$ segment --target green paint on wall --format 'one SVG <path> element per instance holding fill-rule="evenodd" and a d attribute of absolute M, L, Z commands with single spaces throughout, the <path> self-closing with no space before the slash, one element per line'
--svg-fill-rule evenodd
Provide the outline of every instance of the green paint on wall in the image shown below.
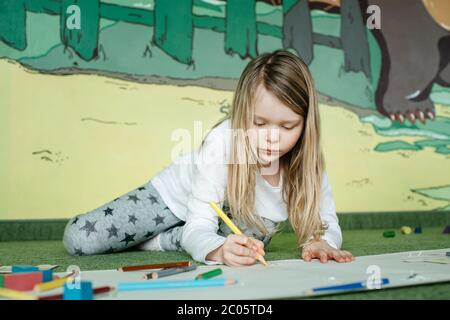
<path fill-rule="evenodd" d="M 421 148 L 412 144 L 400 140 L 395 141 L 386 142 L 378 144 L 375 148 L 375 151 L 384 152 L 386 152 L 396 150 L 420 150 Z"/>

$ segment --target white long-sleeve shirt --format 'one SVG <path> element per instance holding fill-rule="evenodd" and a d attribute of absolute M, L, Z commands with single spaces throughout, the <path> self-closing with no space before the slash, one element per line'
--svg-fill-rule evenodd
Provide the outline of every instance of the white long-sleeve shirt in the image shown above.
<path fill-rule="evenodd" d="M 209 205 L 209 201 L 215 201 L 219 206 L 223 205 L 228 172 L 227 165 L 230 155 L 231 137 L 230 120 L 226 120 L 210 131 L 202 147 L 191 153 L 179 157 L 168 167 L 152 178 L 151 182 L 169 208 L 177 217 L 185 222 L 181 243 L 182 247 L 196 260 L 205 263 L 209 263 L 205 259 L 206 255 L 223 244 L 226 238 L 218 234 L 218 216 Z M 276 223 L 287 220 L 288 216 L 286 204 L 282 198 L 282 178 L 277 186 L 270 185 L 261 175 L 257 173 L 255 195 L 255 212 L 260 216 Z M 322 238 L 335 248 L 339 249 L 342 243 L 342 238 L 330 185 L 326 173 L 324 172 L 321 194 L 320 209 L 320 215 L 323 223 L 327 224 L 328 228 Z"/>

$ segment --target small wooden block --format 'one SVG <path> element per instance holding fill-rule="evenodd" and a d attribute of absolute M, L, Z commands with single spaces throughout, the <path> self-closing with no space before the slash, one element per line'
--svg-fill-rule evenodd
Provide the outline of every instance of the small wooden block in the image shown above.
<path fill-rule="evenodd" d="M 383 237 L 389 238 L 394 237 L 395 237 L 395 231 L 391 230 L 388 230 L 383 232 Z"/>
<path fill-rule="evenodd" d="M 411 227 L 407 226 L 402 226 L 400 230 L 402 234 L 408 235 L 412 233 L 412 231 Z"/>
<path fill-rule="evenodd" d="M 28 291 L 33 289 L 35 285 L 43 282 L 43 272 L 32 272 L 30 273 L 16 273 L 8 274 L 4 275 L 4 287 L 10 289 L 21 291 Z"/>
<path fill-rule="evenodd" d="M 12 268 L 12 273 L 24 273 L 35 272 L 39 271 L 39 268 L 35 266 L 27 265 L 13 265 Z"/>
<path fill-rule="evenodd" d="M 93 289 L 92 282 L 82 281 L 78 283 L 68 283 L 66 282 L 64 286 L 64 300 L 93 300 Z"/>
<path fill-rule="evenodd" d="M 0 275 L 0 288 L 3 288 L 4 286 L 4 276 L 2 275 Z"/>
<path fill-rule="evenodd" d="M 46 282 L 53 281 L 53 271 L 51 270 L 43 270 L 45 271 L 40 271 L 42 274 L 42 282 Z"/>

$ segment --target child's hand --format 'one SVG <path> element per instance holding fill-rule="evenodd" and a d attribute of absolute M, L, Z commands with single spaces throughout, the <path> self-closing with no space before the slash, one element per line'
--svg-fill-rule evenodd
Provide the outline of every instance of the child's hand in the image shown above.
<path fill-rule="evenodd" d="M 316 258 L 320 259 L 320 262 L 325 263 L 330 259 L 333 259 L 338 262 L 350 262 L 354 260 L 354 258 L 350 252 L 342 250 L 338 250 L 332 247 L 324 240 L 315 241 L 308 244 L 303 247 L 302 254 L 302 258 L 308 262 L 312 260 L 310 259 Z"/>
<path fill-rule="evenodd" d="M 222 246 L 222 262 L 229 266 L 244 266 L 253 265 L 256 260 L 258 255 L 265 255 L 263 242 L 253 238 L 242 235 L 235 235 L 233 234 L 228 236 L 225 242 Z"/>

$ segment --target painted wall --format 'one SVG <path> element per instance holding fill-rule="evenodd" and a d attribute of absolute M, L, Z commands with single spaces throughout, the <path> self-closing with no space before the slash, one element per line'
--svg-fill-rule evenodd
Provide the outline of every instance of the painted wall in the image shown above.
<path fill-rule="evenodd" d="M 309 65 L 319 90 L 325 158 L 338 212 L 364 212 L 450 210 L 450 10 L 448 1 L 440 0 L 391 1 L 296 1 L 187 0 L 177 7 L 160 0 L 88 0 L 20 0 L 14 1 L 0 0 L 0 219 L 67 218 L 93 209 L 143 184 L 170 163 L 174 146 L 178 143 L 173 133 L 184 127 L 194 135 L 189 147 L 196 148 L 209 128 L 228 113 L 237 80 L 246 64 L 258 54 L 284 47 L 302 57 Z M 374 4 L 381 10 L 381 29 L 366 29 L 367 7 Z M 73 14 L 66 10 L 72 3 L 89 13 L 82 17 L 80 30 L 69 29 L 67 22 L 75 23 Z"/>

